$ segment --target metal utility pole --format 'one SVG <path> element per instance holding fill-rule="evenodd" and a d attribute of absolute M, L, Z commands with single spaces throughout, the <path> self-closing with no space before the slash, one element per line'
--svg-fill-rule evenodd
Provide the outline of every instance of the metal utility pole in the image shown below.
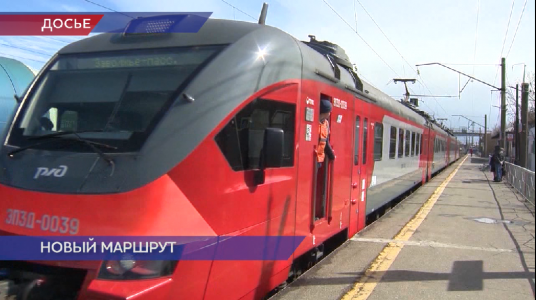
<path fill-rule="evenodd" d="M 519 165 L 524 168 L 528 167 L 527 166 L 527 149 L 528 117 L 528 110 L 529 88 L 529 83 L 522 83 L 521 110 L 521 120 L 522 124 L 520 144 L 520 156 Z"/>
<path fill-rule="evenodd" d="M 503 147 L 507 152 L 508 150 L 507 144 L 506 129 L 506 82 L 505 59 L 503 56 L 501 63 L 501 136 Z"/>
<path fill-rule="evenodd" d="M 471 135 L 471 143 L 473 147 L 474 145 L 474 134 L 475 132 L 474 127 L 475 123 L 473 121 L 471 125 L 472 127 L 472 131 L 473 135 Z"/>
<path fill-rule="evenodd" d="M 485 115 L 485 119 L 484 136 L 484 153 L 486 156 L 483 157 L 487 157 L 487 119 L 487 115 Z"/>
<path fill-rule="evenodd" d="M 515 134 L 515 159 L 514 164 L 519 165 L 520 161 L 520 150 L 519 129 L 519 111 L 518 106 L 519 108 L 518 99 L 518 88 L 519 84 L 516 84 L 516 94 L 515 115 L 516 113 L 515 120 L 514 130 Z"/>
<path fill-rule="evenodd" d="M 479 150 L 483 151 L 482 150 L 482 127 L 479 127 L 479 142 L 478 140 L 479 146 Z"/>

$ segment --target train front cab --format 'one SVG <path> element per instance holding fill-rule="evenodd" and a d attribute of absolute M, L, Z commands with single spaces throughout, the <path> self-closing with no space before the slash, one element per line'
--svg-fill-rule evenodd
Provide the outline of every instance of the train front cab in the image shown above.
<path fill-rule="evenodd" d="M 296 222 L 309 223 L 296 217 L 296 195 L 299 151 L 296 140 L 305 138 L 305 127 L 298 127 L 298 118 L 303 118 L 298 100 L 300 94 L 302 61 L 296 41 L 282 31 L 262 25 L 209 19 L 197 35 L 179 34 L 151 37 L 126 36 L 103 34 L 73 43 L 60 51 L 31 86 L 2 141 L 0 152 L 0 219 L 0 234 L 39 236 L 71 235 L 92 237 L 105 236 L 180 236 L 295 235 Z M 57 294 L 66 299 L 259 299 L 269 290 L 287 279 L 293 256 L 285 261 L 184 261 L 174 262 L 90 261 L 0 262 L 0 280 L 30 291 L 34 300 Z M 274 136 L 267 144 L 283 147 L 279 161 L 266 156 L 265 169 L 259 169 L 264 132 L 269 126 Z M 82 141 L 71 134 L 57 135 L 60 131 L 95 131 L 78 134 Z M 74 280 L 62 293 L 60 288 L 66 277 Z M 47 285 L 36 285 L 36 280 L 46 279 Z"/>

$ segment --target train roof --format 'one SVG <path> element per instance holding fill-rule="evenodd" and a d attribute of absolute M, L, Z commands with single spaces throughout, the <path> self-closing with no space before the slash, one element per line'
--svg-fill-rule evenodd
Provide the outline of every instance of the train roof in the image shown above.
<path fill-rule="evenodd" d="M 66 54 L 117 51 L 122 50 L 162 48 L 188 46 L 231 45 L 251 33 L 262 28 L 268 28 L 279 31 L 280 29 L 266 25 L 249 22 L 209 18 L 197 33 L 173 33 L 149 36 L 141 34 L 126 35 L 115 33 L 105 33 L 71 43 L 59 50 L 57 54 Z M 389 111 L 422 125 L 433 124 L 435 129 L 447 134 L 447 130 L 435 122 L 429 115 L 413 106 L 403 103 L 394 99 L 375 87 L 359 78 L 353 70 L 353 65 L 343 49 L 338 45 L 325 41 L 316 41 L 313 35 L 310 41 L 301 41 L 292 37 L 299 45 L 303 56 L 304 70 L 309 70 L 309 73 L 333 74 L 335 73 L 334 64 L 340 68 L 339 80 L 330 79 L 331 83 L 357 94 L 360 98 L 364 98 Z"/>

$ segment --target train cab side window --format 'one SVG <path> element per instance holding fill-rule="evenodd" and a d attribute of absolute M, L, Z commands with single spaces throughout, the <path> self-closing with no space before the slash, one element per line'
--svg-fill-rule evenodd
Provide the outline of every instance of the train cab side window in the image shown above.
<path fill-rule="evenodd" d="M 381 123 L 375 123 L 374 134 L 374 160 L 377 161 L 381 161 L 383 157 L 383 124 Z"/>
<path fill-rule="evenodd" d="M 260 154 L 262 149 L 264 136 L 264 130 L 268 127 L 282 128 L 284 132 L 284 143 L 283 162 L 282 167 L 290 167 L 294 165 L 295 109 L 295 105 L 278 101 L 263 99 L 256 99 L 250 103 L 234 116 L 224 128 L 216 135 L 215 140 L 233 170 L 238 171 L 257 169 L 259 165 Z"/>
<path fill-rule="evenodd" d="M 398 153 L 398 157 L 401 158 L 403 157 L 404 145 L 404 129 L 400 128 L 399 131 L 399 136 Z"/>
<path fill-rule="evenodd" d="M 390 138 L 390 143 L 389 158 L 391 159 L 395 159 L 396 157 L 396 151 L 397 133 L 397 128 L 395 127 L 391 127 Z"/>
<path fill-rule="evenodd" d="M 411 134 L 409 130 L 406 130 L 405 143 L 405 156 L 408 157 L 409 157 L 410 153 L 410 149 L 411 143 L 410 145 L 411 138 Z"/>

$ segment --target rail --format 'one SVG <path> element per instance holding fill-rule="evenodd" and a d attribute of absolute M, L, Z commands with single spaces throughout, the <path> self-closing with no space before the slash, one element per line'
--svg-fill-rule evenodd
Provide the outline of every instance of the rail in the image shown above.
<path fill-rule="evenodd" d="M 506 161 L 504 164 L 506 172 L 505 177 L 506 181 L 516 190 L 533 206 L 535 205 L 535 172 L 529 170 L 513 164 Z"/>

